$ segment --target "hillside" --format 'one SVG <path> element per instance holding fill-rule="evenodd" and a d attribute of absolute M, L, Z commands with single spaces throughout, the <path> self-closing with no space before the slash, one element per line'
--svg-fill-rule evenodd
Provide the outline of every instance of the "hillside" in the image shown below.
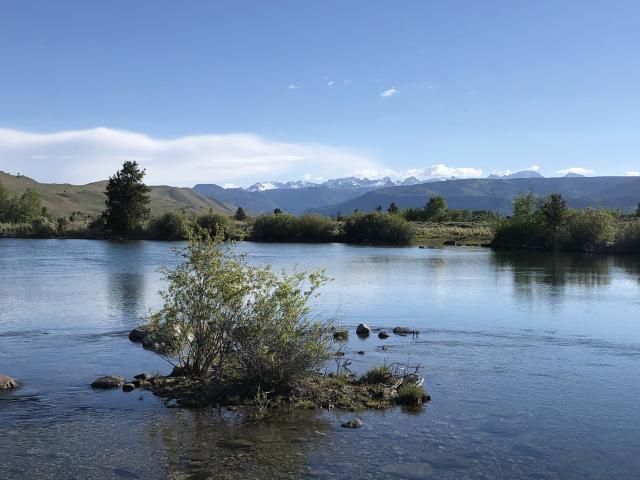
<path fill-rule="evenodd" d="M 347 214 L 357 209 L 363 211 L 371 211 L 379 205 L 386 209 L 391 202 L 395 202 L 400 208 L 423 207 L 430 196 L 443 195 L 451 209 L 487 210 L 496 211 L 506 214 L 511 212 L 513 198 L 521 193 L 526 193 L 530 191 L 539 196 L 545 196 L 555 192 L 562 193 L 571 208 L 600 207 L 618 209 L 627 212 L 635 210 L 640 199 L 640 177 L 563 177 L 558 178 L 476 179 L 453 180 L 406 186 L 398 186 L 371 191 L 355 198 L 329 206 L 308 210 L 312 212 L 332 216 L 340 213 Z"/>
<path fill-rule="evenodd" d="M 214 184 L 199 184 L 194 187 L 194 190 L 204 195 L 212 197 L 231 204 L 241 206 L 248 211 L 255 214 L 260 213 L 270 212 L 277 208 L 287 212 L 298 214 L 310 209 L 322 207 L 351 199 L 360 195 L 365 192 L 371 191 L 373 187 L 354 187 L 350 186 L 340 187 L 334 187 L 322 185 L 298 188 L 281 188 L 258 191 L 251 191 L 240 188 L 234 188 L 226 189 Z"/>
<path fill-rule="evenodd" d="M 20 194 L 30 187 L 36 190 L 42 196 L 43 204 L 53 216 L 67 216 L 74 212 L 79 212 L 93 216 L 100 214 L 104 210 L 106 180 L 85 185 L 55 184 L 40 183 L 28 177 L 22 176 L 18 177 L 0 171 L 0 181 L 12 194 Z M 169 211 L 182 210 L 195 213 L 205 213 L 212 209 L 217 212 L 230 214 L 236 211 L 233 207 L 216 199 L 202 195 L 192 189 L 166 186 L 152 186 L 150 195 L 152 215 L 159 215 Z"/>

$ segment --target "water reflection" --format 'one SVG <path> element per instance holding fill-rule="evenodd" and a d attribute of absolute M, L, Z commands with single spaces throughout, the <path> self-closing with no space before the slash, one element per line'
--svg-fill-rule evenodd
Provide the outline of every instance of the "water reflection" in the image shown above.
<path fill-rule="evenodd" d="M 311 452 L 321 450 L 328 453 L 331 448 L 327 433 L 330 424 L 312 412 L 298 412 L 258 422 L 253 422 L 236 415 L 215 410 L 195 411 L 177 411 L 166 423 L 153 425 L 149 432 L 151 442 L 161 441 L 165 454 L 168 478 L 214 479 L 280 478 L 295 479 L 304 476 Z"/>
<path fill-rule="evenodd" d="M 121 322 L 129 326 L 139 315 L 146 307 L 142 304 L 146 287 L 146 262 L 145 255 L 147 250 L 143 242 L 128 242 L 106 242 L 104 255 L 108 258 L 118 258 L 119 262 L 108 269 L 106 278 L 107 286 L 108 300 L 114 323 Z"/>

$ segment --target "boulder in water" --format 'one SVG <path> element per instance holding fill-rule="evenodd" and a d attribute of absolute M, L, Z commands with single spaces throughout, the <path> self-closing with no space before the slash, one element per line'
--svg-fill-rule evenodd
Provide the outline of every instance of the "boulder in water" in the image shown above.
<path fill-rule="evenodd" d="M 4 375 L 0 375 L 0 390 L 6 390 L 13 389 L 18 387 L 18 382 L 17 384 L 16 380 L 11 377 Z"/>
<path fill-rule="evenodd" d="M 106 375 L 98 378 L 92 382 L 91 387 L 95 389 L 114 389 L 119 387 L 125 383 L 124 377 L 115 375 Z"/>
<path fill-rule="evenodd" d="M 346 422 L 341 425 L 343 428 L 347 428 L 354 429 L 359 428 L 363 426 L 363 422 L 359 419 L 353 419 Z"/>
<path fill-rule="evenodd" d="M 360 336 L 366 336 L 370 335 L 371 331 L 371 328 L 365 324 L 359 324 L 356 329 L 356 334 Z"/>

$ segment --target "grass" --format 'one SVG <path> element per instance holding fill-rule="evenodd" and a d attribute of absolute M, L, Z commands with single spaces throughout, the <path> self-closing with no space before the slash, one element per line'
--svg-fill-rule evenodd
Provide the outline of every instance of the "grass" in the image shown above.
<path fill-rule="evenodd" d="M 492 225 L 485 223 L 455 222 L 445 222 L 441 223 L 427 222 L 413 222 L 414 233 L 413 244 L 429 246 L 440 246 L 446 241 L 450 240 L 463 245 L 468 245 L 479 246 L 491 242 L 494 232 Z"/>
<path fill-rule="evenodd" d="M 409 385 L 404 385 L 399 388 L 395 399 L 397 404 L 402 405 L 408 406 L 413 405 L 418 405 L 423 402 L 423 398 L 425 394 L 424 390 L 418 385 L 411 384 Z"/>
<path fill-rule="evenodd" d="M 390 375 L 389 369 L 386 365 L 382 365 L 384 366 L 375 367 L 366 372 L 366 374 L 362 375 L 359 380 L 360 383 L 369 384 L 378 384 L 385 383 L 389 379 Z"/>

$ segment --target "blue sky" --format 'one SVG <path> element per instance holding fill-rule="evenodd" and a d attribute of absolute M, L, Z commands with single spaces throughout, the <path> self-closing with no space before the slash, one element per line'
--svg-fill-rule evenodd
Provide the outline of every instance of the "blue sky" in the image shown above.
<path fill-rule="evenodd" d="M 520 170 L 535 165 L 548 177 L 570 168 L 580 168 L 598 175 L 622 175 L 640 170 L 640 3 L 633 1 L 268 1 L 107 1 L 3 1 L 0 17 L 0 169 L 50 181 L 87 181 L 101 179 L 126 158 L 138 159 L 148 169 L 150 182 L 187 185 L 198 182 L 247 184 L 257 180 L 333 177 L 357 172 L 371 176 L 390 174 L 485 176 L 495 171 Z"/>

